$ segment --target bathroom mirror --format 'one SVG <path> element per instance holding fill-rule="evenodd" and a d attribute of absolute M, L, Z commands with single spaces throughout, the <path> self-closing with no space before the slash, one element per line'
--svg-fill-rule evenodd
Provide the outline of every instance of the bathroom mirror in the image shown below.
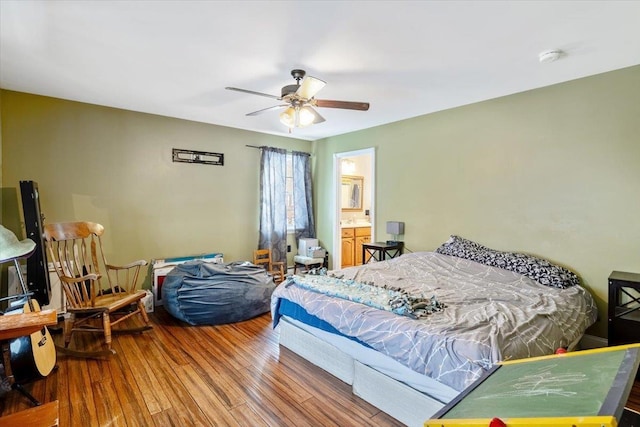
<path fill-rule="evenodd" d="M 363 208 L 363 185 L 364 179 L 362 176 L 342 175 L 341 180 L 341 189 L 342 211 L 361 211 Z"/>

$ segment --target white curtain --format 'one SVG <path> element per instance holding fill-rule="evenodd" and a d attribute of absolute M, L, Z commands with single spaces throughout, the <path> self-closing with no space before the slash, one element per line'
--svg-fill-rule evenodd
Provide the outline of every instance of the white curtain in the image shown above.
<path fill-rule="evenodd" d="M 270 147 L 261 147 L 260 180 L 260 234 L 258 248 L 263 249 L 271 249 L 272 261 L 286 261 L 287 231 L 286 192 L 286 150 Z"/>

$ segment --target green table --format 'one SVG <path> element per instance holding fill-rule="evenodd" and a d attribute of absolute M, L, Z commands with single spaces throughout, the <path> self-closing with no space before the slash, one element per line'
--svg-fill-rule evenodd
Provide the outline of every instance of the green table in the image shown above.
<path fill-rule="evenodd" d="M 502 363 L 491 370 L 425 423 L 426 427 L 471 426 L 489 426 L 496 417 L 508 426 L 523 426 L 615 427 L 620 419 L 640 362 L 640 344 L 629 345 L 568 353 Z M 493 425 L 502 425 L 497 420 Z"/>

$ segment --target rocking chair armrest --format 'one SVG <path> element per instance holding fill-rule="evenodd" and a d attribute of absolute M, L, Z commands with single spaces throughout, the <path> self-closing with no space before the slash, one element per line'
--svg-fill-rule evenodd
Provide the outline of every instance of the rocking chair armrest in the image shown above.
<path fill-rule="evenodd" d="M 92 273 L 91 273 L 83 276 L 75 277 L 64 276 L 60 276 L 60 280 L 66 283 L 76 283 L 83 282 L 89 280 L 93 281 L 97 280 L 102 276 L 100 275 Z"/>
<path fill-rule="evenodd" d="M 111 270 L 118 270 L 129 269 L 135 267 L 139 267 L 147 265 L 147 261 L 145 260 L 138 260 L 122 266 L 117 266 L 109 264 L 106 265 L 107 268 Z"/>

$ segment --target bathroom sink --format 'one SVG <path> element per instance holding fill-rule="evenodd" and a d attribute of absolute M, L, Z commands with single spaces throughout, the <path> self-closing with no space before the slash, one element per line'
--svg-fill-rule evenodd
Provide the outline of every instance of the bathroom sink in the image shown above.
<path fill-rule="evenodd" d="M 341 228 L 365 227 L 371 227 L 371 223 L 367 221 L 361 220 L 355 220 L 357 221 L 347 222 L 342 222 L 341 224 Z"/>

